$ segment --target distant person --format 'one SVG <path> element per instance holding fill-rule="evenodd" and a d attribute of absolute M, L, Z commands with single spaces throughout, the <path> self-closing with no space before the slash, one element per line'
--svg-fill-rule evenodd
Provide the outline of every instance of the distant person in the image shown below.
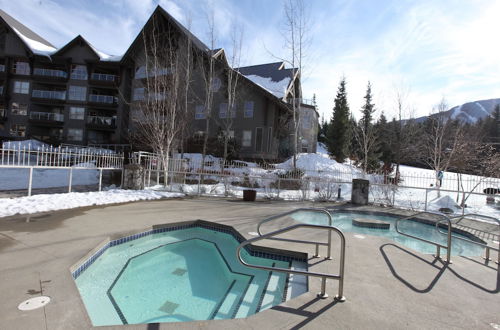
<path fill-rule="evenodd" d="M 439 187 L 443 186 L 442 185 L 442 182 L 444 174 L 444 172 L 440 170 L 437 172 L 438 186 Z"/>

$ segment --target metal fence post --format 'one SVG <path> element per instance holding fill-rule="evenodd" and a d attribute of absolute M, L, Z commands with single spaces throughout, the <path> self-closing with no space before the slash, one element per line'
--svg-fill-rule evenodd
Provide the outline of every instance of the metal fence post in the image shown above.
<path fill-rule="evenodd" d="M 280 193 L 280 184 L 281 180 L 278 176 L 278 181 L 277 190 L 278 188 L 277 196 L 279 199 Z"/>
<path fill-rule="evenodd" d="M 102 189 L 102 179 L 103 169 L 101 168 L 99 172 L 99 186 L 98 191 L 101 191 Z"/>
<path fill-rule="evenodd" d="M 69 177 L 68 192 L 71 192 L 72 184 L 73 169 L 72 167 L 70 168 Z"/>
<path fill-rule="evenodd" d="M 30 167 L 29 169 L 29 173 L 28 190 L 28 196 L 31 196 L 32 194 L 32 183 L 33 171 L 33 167 Z"/>
<path fill-rule="evenodd" d="M 425 202 L 424 211 L 427 211 L 427 207 L 428 195 L 428 190 L 426 187 L 425 192 Z"/>
<path fill-rule="evenodd" d="M 198 187 L 198 197 L 200 194 L 200 190 L 201 178 L 201 174 L 199 174 Z"/>

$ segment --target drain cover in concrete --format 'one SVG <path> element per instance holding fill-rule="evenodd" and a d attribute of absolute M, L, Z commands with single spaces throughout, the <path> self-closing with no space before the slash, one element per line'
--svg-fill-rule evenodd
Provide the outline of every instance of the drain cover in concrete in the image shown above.
<path fill-rule="evenodd" d="M 24 311 L 34 310 L 35 309 L 40 308 L 46 305 L 51 301 L 50 297 L 46 296 L 39 296 L 27 300 L 18 305 L 18 309 Z"/>

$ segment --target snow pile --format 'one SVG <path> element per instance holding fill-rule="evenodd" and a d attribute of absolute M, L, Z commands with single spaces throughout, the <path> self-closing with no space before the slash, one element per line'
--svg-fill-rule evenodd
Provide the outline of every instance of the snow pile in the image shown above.
<path fill-rule="evenodd" d="M 266 90 L 275 96 L 279 98 L 285 97 L 286 92 L 290 83 L 291 79 L 289 76 L 277 82 L 272 80 L 272 78 L 263 77 L 255 75 L 246 75 L 245 77 Z"/>
<path fill-rule="evenodd" d="M 50 46 L 29 38 L 24 35 L 16 29 L 15 28 L 11 26 L 11 27 L 14 31 L 33 52 L 33 53 L 41 55 L 50 55 L 56 51 L 56 48 Z"/>
<path fill-rule="evenodd" d="M 142 200 L 155 200 L 159 199 L 181 197 L 185 196 L 184 194 L 151 190 L 141 190 L 139 191 L 115 189 L 113 190 L 98 192 L 72 193 L 39 195 L 9 199 L 5 198 L 0 200 L 0 217 L 10 216 L 18 214 L 31 214 L 35 213 L 75 208 L 96 205 L 100 205 L 120 203 Z"/>
<path fill-rule="evenodd" d="M 453 210 L 459 209 L 461 207 L 448 195 L 444 195 L 444 196 L 434 199 L 429 202 L 429 209 L 439 211 L 439 209 L 446 208 Z"/>

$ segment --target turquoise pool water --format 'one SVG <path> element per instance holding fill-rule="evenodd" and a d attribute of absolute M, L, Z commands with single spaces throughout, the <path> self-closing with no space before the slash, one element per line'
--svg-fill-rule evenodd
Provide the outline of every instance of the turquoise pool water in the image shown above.
<path fill-rule="evenodd" d="M 333 225 L 345 232 L 353 232 L 359 234 L 379 236 L 385 237 L 404 245 L 414 250 L 427 254 L 435 254 L 436 248 L 434 245 L 401 235 L 395 231 L 395 222 L 398 218 L 393 216 L 379 215 L 370 215 L 361 213 L 339 212 L 331 212 L 333 219 Z M 446 236 L 437 232 L 434 226 L 424 224 L 413 221 L 404 221 L 399 224 L 400 230 L 406 233 L 432 241 L 446 245 Z M 469 256 L 480 256 L 483 252 L 483 248 L 479 246 L 460 240 L 452 240 L 452 255 Z M 304 211 L 298 211 L 289 216 L 300 222 L 312 224 L 328 224 L 327 216 L 323 214 Z M 352 225 L 352 218 L 361 218 L 381 220 L 390 223 L 390 229 L 388 230 L 357 227 Z M 458 237 L 467 238 L 459 234 L 453 233 L 453 237 Z M 447 251 L 442 249 L 441 253 L 444 255 Z"/>
<path fill-rule="evenodd" d="M 285 298 L 286 274 L 253 269 L 241 265 L 236 258 L 235 253 L 238 242 L 232 235 L 204 228 L 197 227 L 150 235 L 108 248 L 99 258 L 82 273 L 75 280 L 90 317 L 94 326 L 110 325 L 239 318 L 248 316 L 281 303 Z M 291 261 L 282 261 L 251 256 L 244 250 L 242 254 L 245 261 L 257 264 L 287 268 L 291 266 Z"/>

